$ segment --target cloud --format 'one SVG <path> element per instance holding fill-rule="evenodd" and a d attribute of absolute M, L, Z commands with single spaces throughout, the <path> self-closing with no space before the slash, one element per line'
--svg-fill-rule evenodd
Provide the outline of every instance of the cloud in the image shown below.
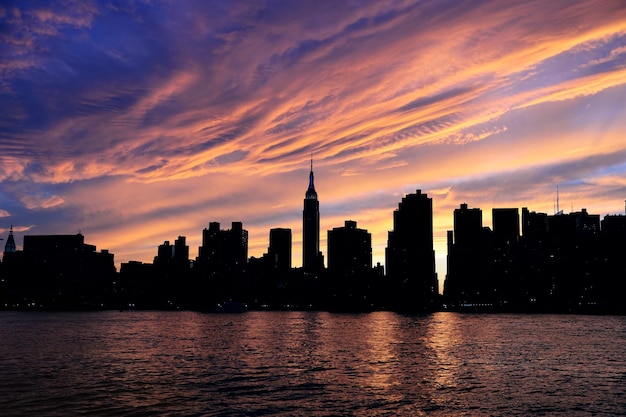
<path fill-rule="evenodd" d="M 45 195 L 26 195 L 21 198 L 22 203 L 28 210 L 39 209 L 47 209 L 55 207 L 64 203 L 64 199 L 59 196 L 53 195 L 49 196 Z"/>
<path fill-rule="evenodd" d="M 620 1 L 560 2 L 407 2 L 270 2 L 161 2 L 42 4 L 15 2 L 3 5 L 0 14 L 5 30 L 0 38 L 0 189 L 3 206 L 19 224 L 35 224 L 33 232 L 89 232 L 88 239 L 115 252 L 117 262 L 137 256 L 150 261 L 159 242 L 186 233 L 191 246 L 199 246 L 200 232 L 211 221 L 244 221 L 251 233 L 251 254 L 260 255 L 266 248 L 269 227 L 291 227 L 294 231 L 294 264 L 298 264 L 301 205 L 308 178 L 309 158 L 313 155 L 325 229 L 338 226 L 350 217 L 372 233 L 377 260 L 382 260 L 393 210 L 404 194 L 419 188 L 433 196 L 438 257 L 445 248 L 445 229 L 451 227 L 451 211 L 464 200 L 487 209 L 490 204 L 527 205 L 546 211 L 551 205 L 554 182 L 568 183 L 563 192 L 579 200 L 594 199 L 602 211 L 623 199 L 623 173 L 626 78 L 626 10 Z"/>

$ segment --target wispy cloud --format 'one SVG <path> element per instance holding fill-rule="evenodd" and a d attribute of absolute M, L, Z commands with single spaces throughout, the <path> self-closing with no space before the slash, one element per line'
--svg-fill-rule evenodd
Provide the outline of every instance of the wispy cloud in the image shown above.
<path fill-rule="evenodd" d="M 159 242 L 185 233 L 193 248 L 208 222 L 242 220 L 251 232 L 251 254 L 259 255 L 266 249 L 269 227 L 294 228 L 294 262 L 297 266 L 301 208 L 310 155 L 314 155 L 324 228 L 334 228 L 350 217 L 373 233 L 376 259 L 382 260 L 393 209 L 404 193 L 420 188 L 434 197 L 438 258 L 445 254 L 445 229 L 451 227 L 451 211 L 464 201 L 489 211 L 491 204 L 526 205 L 548 211 L 554 182 L 581 180 L 563 189 L 591 208 L 621 210 L 623 183 L 626 80 L 626 9 L 621 1 L 554 2 L 426 1 L 388 2 L 272 2 L 98 2 L 56 3 L 9 2 L 0 6 L 0 20 L 5 29 L 0 36 L 0 204 L 5 221 L 34 226 L 30 233 L 64 233 L 82 230 L 88 239 L 115 252 L 117 262 L 139 257 L 150 261 Z"/>
<path fill-rule="evenodd" d="M 54 195 L 49 196 L 45 195 L 24 195 L 21 199 L 22 204 L 28 209 L 46 209 L 54 207 L 64 203 L 64 201 L 61 197 Z"/>

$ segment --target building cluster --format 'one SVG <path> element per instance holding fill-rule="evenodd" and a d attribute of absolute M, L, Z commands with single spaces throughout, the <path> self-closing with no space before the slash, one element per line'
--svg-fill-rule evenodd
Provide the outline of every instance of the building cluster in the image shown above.
<path fill-rule="evenodd" d="M 83 235 L 24 235 L 23 249 L 17 251 L 12 227 L 5 245 L 4 255 L 0 267 L 0 307 L 7 309 L 72 308 L 100 308 L 111 305 L 114 293 L 116 269 L 114 265 L 114 255 L 105 250 L 97 252 L 96 247 L 85 243 Z"/>
<path fill-rule="evenodd" d="M 454 230 L 448 232 L 447 274 L 444 287 L 444 299 L 451 307 L 461 309 L 536 311 L 624 312 L 626 304 L 626 215 L 607 215 L 601 220 L 599 215 L 590 214 L 585 210 L 565 214 L 560 211 L 554 215 L 532 212 L 522 207 L 520 232 L 520 217 L 518 208 L 493 208 L 492 213 L 492 229 L 482 226 L 482 210 L 462 204 L 454 213 Z"/>
<path fill-rule="evenodd" d="M 448 232 L 448 265 L 443 294 L 439 294 L 433 243 L 432 199 L 420 191 L 405 196 L 393 213 L 393 230 L 389 231 L 385 255 L 386 272 L 380 264 L 372 265 L 371 234 L 352 220 L 327 232 L 327 267 L 319 245 L 320 234 L 319 205 L 311 162 L 308 188 L 304 197 L 302 268 L 292 268 L 292 231 L 286 228 L 270 229 L 268 251 L 260 257 L 248 257 L 248 233 L 241 222 L 232 222 L 230 229 L 224 229 L 215 221 L 202 231 L 202 242 L 195 259 L 191 259 L 185 235 L 163 243 L 151 263 L 133 261 L 122 263 L 119 272 L 115 268 L 113 254 L 84 243 L 83 235 L 24 236 L 23 250 L 17 250 L 12 229 L 9 234 L 0 268 L 0 307 L 7 309 L 189 309 L 207 311 L 236 311 L 242 309 L 312 309 L 336 311 L 390 310 L 408 312 L 420 312 L 438 309 L 512 311 L 562 311 L 625 312 L 626 244 L 626 216 L 606 216 L 601 222 L 599 216 L 583 212 L 550 216 L 522 209 L 521 229 L 518 209 L 493 209 L 493 230 L 482 225 L 482 210 L 463 204 L 454 211 L 454 230 Z"/>

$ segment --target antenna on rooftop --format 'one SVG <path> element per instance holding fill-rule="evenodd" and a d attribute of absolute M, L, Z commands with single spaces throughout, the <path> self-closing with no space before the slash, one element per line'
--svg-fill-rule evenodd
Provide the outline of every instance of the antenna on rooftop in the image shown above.
<path fill-rule="evenodd" d="M 559 186 L 557 183 L 556 188 L 556 209 L 557 215 L 560 211 L 559 202 Z"/>
<path fill-rule="evenodd" d="M 557 183 L 556 188 L 556 194 L 555 205 L 554 209 L 555 211 L 554 215 L 562 215 L 563 213 L 563 212 L 560 208 L 559 190 L 559 186 Z"/>

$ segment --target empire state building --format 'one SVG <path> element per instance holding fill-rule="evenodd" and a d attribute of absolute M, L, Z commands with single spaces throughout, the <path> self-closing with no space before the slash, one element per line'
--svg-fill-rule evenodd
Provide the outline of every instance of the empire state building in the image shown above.
<path fill-rule="evenodd" d="M 311 169 L 309 177 L 309 185 L 305 195 L 303 215 L 303 269 L 309 272 L 319 270 L 323 265 L 322 253 L 319 250 L 320 225 L 319 220 L 319 203 L 314 185 L 313 163 L 311 158 Z"/>

